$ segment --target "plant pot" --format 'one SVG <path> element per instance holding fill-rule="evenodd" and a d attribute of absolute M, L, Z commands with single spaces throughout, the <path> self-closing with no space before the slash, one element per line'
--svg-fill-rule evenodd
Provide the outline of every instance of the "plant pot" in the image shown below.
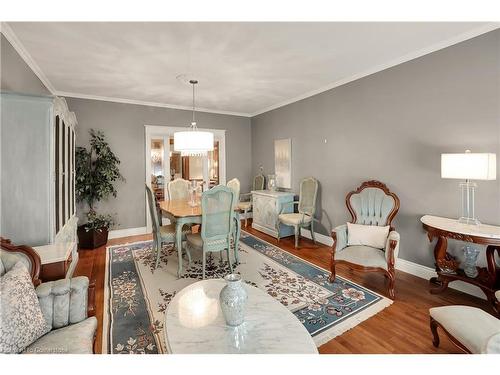
<path fill-rule="evenodd" d="M 85 225 L 79 226 L 77 231 L 79 243 L 78 247 L 81 249 L 94 249 L 101 246 L 106 244 L 108 239 L 108 228 L 104 227 L 99 229 L 92 229 L 86 232 Z"/>

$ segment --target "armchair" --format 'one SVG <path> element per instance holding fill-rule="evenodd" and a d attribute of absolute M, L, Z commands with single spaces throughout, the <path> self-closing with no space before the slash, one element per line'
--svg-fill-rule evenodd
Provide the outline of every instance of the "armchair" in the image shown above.
<path fill-rule="evenodd" d="M 316 243 L 314 235 L 314 221 L 318 221 L 314 216 L 315 212 L 318 187 L 318 181 L 312 177 L 302 179 L 300 186 L 299 201 L 290 202 L 282 206 L 277 221 L 278 243 L 280 239 L 279 234 L 280 233 L 279 226 L 282 224 L 294 227 L 295 241 L 295 248 L 297 248 L 300 235 L 301 228 L 310 228 L 311 236 L 314 243 Z M 298 213 L 283 213 L 285 207 L 291 204 L 298 205 Z"/>
<path fill-rule="evenodd" d="M 45 321 L 52 330 L 27 347 L 23 353 L 44 354 L 54 353 L 59 354 L 67 353 L 76 354 L 93 353 L 93 348 L 97 326 L 97 320 L 95 316 L 95 283 L 90 283 L 87 277 L 82 276 L 43 283 L 39 281 L 40 265 L 40 257 L 31 247 L 14 245 L 8 240 L 1 237 L 0 246 L 0 276 L 7 272 L 19 261 L 25 264 L 31 276 Z"/>
<path fill-rule="evenodd" d="M 239 196 L 239 201 L 237 206 L 239 210 L 244 212 L 245 216 L 245 228 L 247 225 L 247 216 L 248 212 L 252 209 L 252 193 L 251 192 L 247 193 L 241 193 Z M 252 191 L 260 190 L 264 190 L 265 184 L 265 179 L 264 175 L 260 174 L 255 176 L 253 182 Z"/>
<path fill-rule="evenodd" d="M 348 194 L 346 198 L 346 204 L 352 218 L 351 222 L 355 224 L 385 226 L 390 225 L 385 247 L 380 249 L 368 246 L 358 245 L 348 246 L 348 234 L 347 225 L 342 225 L 334 228 L 331 235 L 333 239 L 330 282 L 334 282 L 336 275 L 336 264 L 345 264 L 351 269 L 367 272 L 381 272 L 389 279 L 388 292 L 391 299 L 395 299 L 395 262 L 399 252 L 400 234 L 394 230 L 391 224 L 399 209 L 400 204 L 399 199 L 394 193 L 390 192 L 386 185 L 381 182 L 373 180 L 362 183 L 360 187 Z"/>

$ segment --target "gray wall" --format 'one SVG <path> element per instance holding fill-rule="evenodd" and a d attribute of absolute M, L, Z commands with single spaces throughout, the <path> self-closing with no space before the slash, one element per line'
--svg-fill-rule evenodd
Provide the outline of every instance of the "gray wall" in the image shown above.
<path fill-rule="evenodd" d="M 252 118 L 252 169 L 255 174 L 262 163 L 266 174 L 274 171 L 273 140 L 281 138 L 292 138 L 293 190 L 297 192 L 299 179 L 306 176 L 315 176 L 320 182 L 321 233 L 328 234 L 332 226 L 343 224 L 350 218 L 344 204 L 345 194 L 365 180 L 377 179 L 386 183 L 400 197 L 401 205 L 395 224 L 402 237 L 400 258 L 433 267 L 431 248 L 418 220 L 424 213 L 456 218 L 459 213 L 458 181 L 440 179 L 440 154 L 446 152 L 463 152 L 467 147 L 477 152 L 495 152 L 500 156 L 500 30 L 473 39 L 372 75 L 328 91 Z M 500 185 L 498 181 L 479 181 L 476 208 L 480 221 L 500 225 Z"/>
<path fill-rule="evenodd" d="M 42 95 L 50 95 L 50 92 L 19 55 L 2 33 L 0 35 L 0 54 L 1 58 L 0 69 L 0 87 L 2 91 L 9 91 L 27 94 Z"/>
<path fill-rule="evenodd" d="M 108 200 L 99 204 L 98 211 L 102 213 L 116 214 L 119 225 L 116 229 L 141 227 L 146 225 L 145 213 L 145 130 L 144 125 L 174 126 L 189 126 L 191 119 L 191 112 L 182 110 L 81 99 L 66 98 L 70 110 L 75 112 L 78 121 L 77 130 L 77 146 L 87 146 L 89 137 L 88 133 L 91 128 L 103 130 L 109 142 L 112 149 L 121 161 L 120 169 L 127 182 L 117 184 L 118 195 L 116 199 L 112 197 Z M 226 174 L 227 180 L 237 176 L 246 192 L 250 187 L 251 163 L 251 139 L 250 118 L 207 113 L 197 113 L 197 122 L 200 127 L 218 129 L 226 129 Z M 79 217 L 82 211 L 80 206 Z"/>

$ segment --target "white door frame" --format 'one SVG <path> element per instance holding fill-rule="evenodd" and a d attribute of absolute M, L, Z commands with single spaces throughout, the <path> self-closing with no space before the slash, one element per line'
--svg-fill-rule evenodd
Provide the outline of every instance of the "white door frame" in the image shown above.
<path fill-rule="evenodd" d="M 175 132 L 184 131 L 188 128 L 185 126 L 161 126 L 145 125 L 145 184 L 151 189 L 151 140 L 154 138 L 164 138 L 164 144 L 169 147 L 164 147 L 164 172 L 167 166 L 169 173 L 165 174 L 164 196 L 167 197 L 166 191 L 168 182 L 166 177 L 170 176 L 170 172 L 169 143 L 165 142 L 167 140 L 174 135 Z M 210 129 L 200 128 L 200 130 L 210 132 L 214 134 L 214 139 L 219 142 L 219 184 L 226 185 L 226 159 L 225 138 L 226 130 L 216 129 Z M 152 232 L 151 221 L 148 206 L 147 198 L 145 194 L 145 207 L 147 232 Z"/>

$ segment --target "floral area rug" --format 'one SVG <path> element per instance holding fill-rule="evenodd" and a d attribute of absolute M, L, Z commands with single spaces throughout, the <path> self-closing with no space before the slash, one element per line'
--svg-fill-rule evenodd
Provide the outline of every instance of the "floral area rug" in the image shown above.
<path fill-rule="evenodd" d="M 166 352 L 164 333 L 164 315 L 170 300 L 184 287 L 202 279 L 201 251 L 191 250 L 193 260 L 189 266 L 187 260 L 183 259 L 183 276 L 177 279 L 178 254 L 171 245 L 164 245 L 158 268 L 154 269 L 156 255 L 152 250 L 152 240 L 108 247 L 106 265 L 105 304 L 103 334 L 103 352 L 117 354 L 149 354 Z M 390 305 L 392 301 L 366 288 L 338 276 L 333 284 L 328 281 L 329 272 L 291 254 L 246 232 L 242 232 L 239 248 L 239 264 L 234 267 L 234 272 L 239 273 L 245 282 L 263 290 L 287 307 L 307 329 L 318 346 L 345 332 Z M 222 261 L 218 253 L 207 257 L 206 278 L 221 278 L 230 272 L 225 253 Z"/>

